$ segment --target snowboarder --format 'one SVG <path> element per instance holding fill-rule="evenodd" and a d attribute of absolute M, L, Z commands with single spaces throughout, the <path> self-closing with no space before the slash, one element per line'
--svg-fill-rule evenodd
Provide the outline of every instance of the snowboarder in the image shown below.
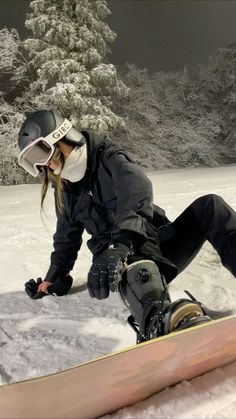
<path fill-rule="evenodd" d="M 70 275 L 82 243 L 82 237 L 84 229 L 92 236 L 87 245 L 93 255 L 92 265 L 88 274 L 88 290 L 92 298 L 103 299 L 108 297 L 110 291 L 120 291 L 123 299 L 132 313 L 130 321 L 133 327 L 143 331 L 138 340 L 145 340 L 146 317 L 152 325 L 152 330 L 159 328 L 159 333 L 169 333 L 173 313 L 181 312 L 172 326 L 172 331 L 180 320 L 187 318 L 189 322 L 197 317 L 206 321 L 205 312 L 199 302 L 188 299 L 171 303 L 168 292 L 167 286 L 194 258 L 207 239 L 220 255 L 222 264 L 236 277 L 236 213 L 220 196 L 210 194 L 197 198 L 173 223 L 166 217 L 165 211 L 153 203 L 152 184 L 140 168 L 135 164 L 125 151 L 105 137 L 86 131 L 78 131 L 70 121 L 52 110 L 39 110 L 28 114 L 19 132 L 18 141 L 20 152 L 18 160 L 20 165 L 34 177 L 40 175 L 43 181 L 41 207 L 50 182 L 55 190 L 55 202 L 57 218 L 56 232 L 53 237 L 54 249 L 51 255 L 51 263 L 43 281 L 31 279 L 25 285 L 25 291 L 32 298 L 40 298 L 48 294 L 64 295 L 69 292 L 73 281 Z M 127 274 L 125 282 L 122 278 L 122 272 L 134 262 L 138 263 L 139 270 L 133 282 Z M 162 313 L 166 313 L 168 325 L 157 325 L 154 314 L 160 319 Z M 142 312 L 138 321 L 137 307 L 141 307 Z M 147 265 L 140 266 L 142 260 L 149 261 Z M 149 307 L 155 307 L 151 314 Z M 150 261 L 154 262 L 150 269 Z"/>

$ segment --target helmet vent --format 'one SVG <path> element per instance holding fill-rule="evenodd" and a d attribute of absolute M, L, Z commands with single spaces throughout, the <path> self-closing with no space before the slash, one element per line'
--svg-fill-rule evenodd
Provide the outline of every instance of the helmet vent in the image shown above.
<path fill-rule="evenodd" d="M 23 136 L 29 136 L 29 134 L 27 133 L 23 133 Z"/>

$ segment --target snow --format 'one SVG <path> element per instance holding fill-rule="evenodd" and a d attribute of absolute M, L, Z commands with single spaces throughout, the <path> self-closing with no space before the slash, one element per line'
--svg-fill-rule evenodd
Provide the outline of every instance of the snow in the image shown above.
<path fill-rule="evenodd" d="M 126 323 L 128 313 L 118 294 L 112 294 L 108 300 L 99 301 L 90 298 L 86 288 L 86 274 L 90 266 L 91 256 L 86 246 L 88 236 L 84 235 L 84 242 L 73 272 L 74 284 L 72 291 L 68 296 L 58 298 L 50 296 L 34 301 L 24 294 L 24 282 L 33 277 L 42 276 L 47 272 L 52 246 L 52 236 L 55 226 L 55 218 L 52 193 L 50 190 L 45 207 L 46 214 L 42 222 L 39 211 L 40 185 L 20 185 L 16 186 L 0 187 L 0 243 L 1 247 L 0 262 L 1 281 L 0 288 L 0 383 L 8 383 L 62 370 L 82 362 L 134 344 L 136 339 L 134 333 Z M 107 419 L 130 418 L 234 418 L 236 406 L 236 362 L 222 368 L 217 369 L 202 376 L 167 389 L 133 406 L 124 408 L 113 414 L 103 416 Z M 220 195 L 236 210 L 236 190 L 235 179 L 236 165 L 217 168 L 204 168 L 170 170 L 148 174 L 152 181 L 154 188 L 155 202 L 166 209 L 169 218 L 174 220 L 195 198 L 208 193 L 215 193 Z M 231 274 L 221 266 L 219 257 L 207 242 L 191 264 L 171 285 L 170 292 L 173 299 L 184 296 L 183 290 L 187 289 L 203 302 L 214 309 L 234 309 L 236 297 L 236 282 Z"/>

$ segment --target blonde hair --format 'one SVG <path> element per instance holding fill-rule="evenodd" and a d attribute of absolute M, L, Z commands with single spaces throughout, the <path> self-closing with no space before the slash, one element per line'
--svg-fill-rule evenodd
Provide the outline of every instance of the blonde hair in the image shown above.
<path fill-rule="evenodd" d="M 45 211 L 43 207 L 46 196 L 48 189 L 50 181 L 51 182 L 55 184 L 55 188 L 56 202 L 57 208 L 60 214 L 62 214 L 63 210 L 62 193 L 64 189 L 64 185 L 66 182 L 61 176 L 61 172 L 64 166 L 65 162 L 65 158 L 62 152 L 58 146 L 56 150 L 58 153 L 58 160 L 60 161 L 61 165 L 60 173 L 58 175 L 54 174 L 52 170 L 48 167 L 47 166 L 43 166 L 42 188 L 41 191 L 41 213 Z"/>

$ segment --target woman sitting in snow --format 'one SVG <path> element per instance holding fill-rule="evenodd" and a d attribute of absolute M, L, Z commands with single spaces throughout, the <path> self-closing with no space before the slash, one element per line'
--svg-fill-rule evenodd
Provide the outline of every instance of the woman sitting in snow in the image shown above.
<path fill-rule="evenodd" d="M 19 164 L 33 176 L 41 175 L 43 180 L 42 197 L 42 206 L 50 181 L 55 189 L 55 201 L 57 217 L 57 225 L 54 237 L 54 250 L 51 255 L 51 263 L 44 280 L 30 280 L 25 285 L 26 292 L 32 298 L 39 298 L 49 294 L 63 295 L 68 293 L 72 285 L 71 271 L 77 258 L 77 254 L 81 246 L 84 228 L 92 236 L 87 244 L 93 255 L 92 265 L 88 274 L 88 290 L 92 298 L 103 299 L 108 297 L 110 291 L 120 291 L 121 276 L 124 268 L 137 261 L 149 260 L 155 263 L 155 268 L 159 278 L 151 281 L 151 287 L 148 292 L 143 284 L 149 280 L 151 275 L 136 282 L 134 293 L 137 300 L 134 304 L 139 304 L 142 312 L 140 318 L 145 322 L 147 311 L 151 320 L 151 316 L 147 306 L 154 306 L 156 315 L 163 322 L 159 328 L 159 334 L 167 333 L 171 330 L 164 326 L 165 314 L 178 310 L 182 313 L 178 318 L 178 324 L 183 323 L 185 317 L 191 320 L 191 312 L 194 318 L 203 318 L 205 314 L 201 304 L 187 299 L 171 305 L 166 285 L 171 281 L 192 261 L 206 240 L 210 242 L 220 256 L 222 264 L 236 277 L 236 212 L 219 196 L 211 194 L 198 198 L 173 223 L 168 220 L 164 211 L 153 203 L 152 184 L 140 168 L 135 165 L 125 151 L 112 143 L 106 138 L 87 131 L 80 132 L 65 118 L 51 110 L 39 110 L 28 115 L 19 132 L 18 143 L 20 149 Z M 138 327 L 145 328 L 139 321 Z M 132 302 L 129 306 L 132 313 Z"/>

